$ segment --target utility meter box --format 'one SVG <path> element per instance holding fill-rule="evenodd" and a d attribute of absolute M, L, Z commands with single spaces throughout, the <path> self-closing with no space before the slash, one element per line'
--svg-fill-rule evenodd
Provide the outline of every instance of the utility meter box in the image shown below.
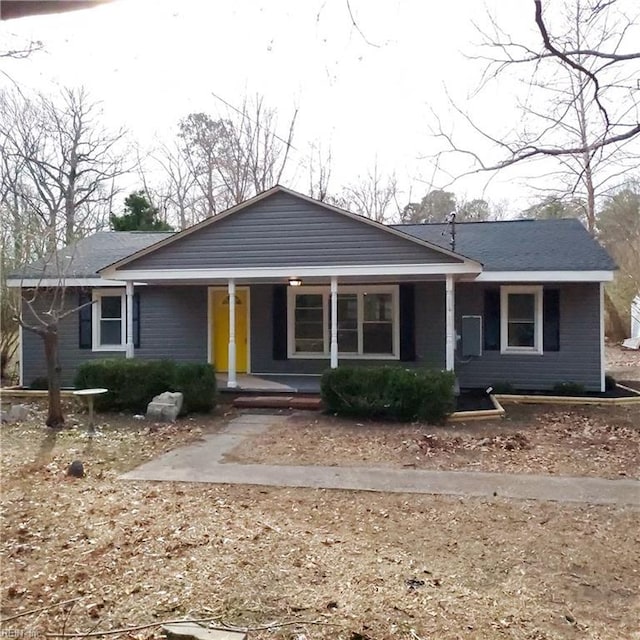
<path fill-rule="evenodd" d="M 461 349 L 462 357 L 467 357 L 482 356 L 482 316 L 474 315 L 467 316 L 462 316 Z"/>

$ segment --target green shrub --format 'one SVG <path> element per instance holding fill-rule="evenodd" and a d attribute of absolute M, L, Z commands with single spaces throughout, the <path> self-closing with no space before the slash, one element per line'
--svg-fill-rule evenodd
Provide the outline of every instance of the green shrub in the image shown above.
<path fill-rule="evenodd" d="M 109 393 L 96 397 L 95 406 L 98 411 L 108 410 L 144 413 L 148 404 L 155 395 L 172 389 L 175 377 L 175 362 L 167 360 L 150 361 L 116 358 L 89 361 L 79 367 L 74 383 L 76 388 L 93 388 L 100 387 L 108 389 Z"/>
<path fill-rule="evenodd" d="M 338 367 L 323 374 L 321 381 L 321 394 L 326 407 L 329 411 L 342 416 L 389 419 L 403 421 L 421 420 L 435 423 L 442 422 L 454 409 L 454 372 L 429 371 L 418 369 L 405 369 L 398 367 Z"/>
<path fill-rule="evenodd" d="M 569 381 L 564 382 L 560 382 L 555 384 L 553 388 L 553 392 L 557 395 L 566 396 L 581 396 L 585 394 L 585 388 L 583 384 Z"/>
<path fill-rule="evenodd" d="M 183 413 L 197 412 L 204 413 L 210 412 L 215 406 L 216 385 L 215 370 L 211 365 L 202 363 L 181 363 L 175 365 L 175 376 L 172 390 L 182 392 L 184 397 Z"/>
<path fill-rule="evenodd" d="M 612 391 L 616 389 L 617 387 L 617 382 L 614 377 L 610 375 L 606 375 L 605 378 L 605 391 Z"/>
<path fill-rule="evenodd" d="M 514 394 L 515 390 L 514 386 L 508 381 L 500 381 L 491 385 L 493 389 L 492 393 L 497 394 Z"/>

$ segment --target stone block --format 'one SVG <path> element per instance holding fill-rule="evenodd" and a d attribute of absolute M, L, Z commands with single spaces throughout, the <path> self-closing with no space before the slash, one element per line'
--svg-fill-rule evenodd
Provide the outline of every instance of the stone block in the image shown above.
<path fill-rule="evenodd" d="M 178 407 L 178 414 L 181 410 L 183 405 L 183 394 L 180 392 L 164 392 L 153 398 L 152 401 L 154 403 L 158 403 L 174 405 Z"/>
<path fill-rule="evenodd" d="M 12 405 L 8 413 L 4 416 L 7 422 L 12 423 L 17 422 L 21 422 L 29 418 L 29 409 L 26 405 L 20 404 L 15 404 L 17 405 Z"/>
<path fill-rule="evenodd" d="M 147 419 L 158 422 L 175 422 L 179 413 L 179 409 L 175 404 L 171 404 L 156 402 L 152 402 L 148 404 L 146 415 Z"/>
<path fill-rule="evenodd" d="M 151 403 L 148 404 L 146 415 L 148 419 L 160 422 L 175 422 L 179 414 L 183 404 L 183 394 L 179 392 L 164 392 L 154 397 Z"/>

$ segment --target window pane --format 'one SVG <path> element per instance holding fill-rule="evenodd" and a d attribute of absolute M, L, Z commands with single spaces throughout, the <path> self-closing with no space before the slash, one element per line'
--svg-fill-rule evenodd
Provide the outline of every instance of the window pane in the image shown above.
<path fill-rule="evenodd" d="M 337 306 L 338 308 L 338 351 L 344 353 L 357 353 L 358 349 L 358 301 L 357 294 L 338 294 Z"/>
<path fill-rule="evenodd" d="M 107 320 L 101 320 L 100 325 L 100 345 L 122 345 L 121 336 L 121 321 L 109 319 Z"/>
<path fill-rule="evenodd" d="M 364 321 L 386 321 L 391 322 L 392 318 L 392 295 L 389 293 L 364 293 Z"/>
<path fill-rule="evenodd" d="M 535 323 L 531 322 L 509 322 L 508 327 L 508 346 L 513 347 L 535 347 Z"/>
<path fill-rule="evenodd" d="M 338 322 L 340 326 L 357 326 L 357 294 L 339 294 L 337 302 L 338 308 Z"/>
<path fill-rule="evenodd" d="M 296 330 L 295 334 L 297 338 L 318 339 L 322 340 L 324 335 L 322 322 L 296 322 Z"/>
<path fill-rule="evenodd" d="M 296 322 L 323 322 L 323 311 L 322 307 L 319 308 L 297 308 L 295 316 L 296 316 Z"/>
<path fill-rule="evenodd" d="M 322 308 L 323 304 L 323 298 L 322 294 L 297 294 L 296 297 L 296 308 L 315 307 Z"/>
<path fill-rule="evenodd" d="M 339 353 L 358 353 L 358 334 L 357 330 L 353 331 L 344 331 L 338 330 L 338 347 Z"/>
<path fill-rule="evenodd" d="M 509 294 L 508 302 L 509 314 L 509 321 L 534 321 L 535 317 L 535 294 Z"/>
<path fill-rule="evenodd" d="M 393 337 L 392 324 L 387 322 L 381 323 L 374 323 L 371 322 L 363 324 L 363 352 L 367 354 L 393 354 Z"/>
<path fill-rule="evenodd" d="M 296 353 L 320 353 L 324 352 L 324 325 L 323 296 L 320 294 L 300 294 L 295 296 L 295 338 L 294 345 Z"/>
<path fill-rule="evenodd" d="M 324 342 L 322 339 L 318 340 L 314 339 L 308 339 L 296 338 L 295 343 L 295 349 L 296 353 L 324 353 Z"/>
<path fill-rule="evenodd" d="M 101 296 L 101 318 L 109 318 L 120 319 L 122 313 L 121 296 Z"/>

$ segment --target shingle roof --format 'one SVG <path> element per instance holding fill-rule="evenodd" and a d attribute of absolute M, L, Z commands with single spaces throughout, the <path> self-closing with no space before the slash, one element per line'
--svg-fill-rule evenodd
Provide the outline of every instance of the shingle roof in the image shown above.
<path fill-rule="evenodd" d="M 74 245 L 58 250 L 52 260 L 45 261 L 41 260 L 35 261 L 20 271 L 11 274 L 7 277 L 11 279 L 26 278 L 57 278 L 61 273 L 66 278 L 97 278 L 99 269 L 113 262 L 151 245 L 172 234 L 168 232 L 124 232 L 102 231 L 79 241 Z"/>
<path fill-rule="evenodd" d="M 493 222 L 456 223 L 456 236 L 455 251 L 483 263 L 484 271 L 563 271 L 567 270 L 604 271 L 616 269 L 615 262 L 577 219 L 556 219 L 552 220 L 517 220 Z M 446 248 L 450 248 L 450 226 L 446 224 L 405 224 L 392 226 L 396 229 Z"/>
<path fill-rule="evenodd" d="M 482 263 L 486 271 L 515 271 L 614 270 L 616 265 L 604 249 L 590 235 L 579 221 L 574 219 L 555 220 L 523 220 L 456 224 L 456 252 Z M 96 278 L 98 270 L 170 236 L 170 232 L 119 232 L 103 231 L 81 240 L 76 245 L 58 250 L 55 259 L 46 263 L 37 260 L 20 271 L 9 275 L 9 279 L 55 277 L 62 272 L 66 278 Z M 450 229 L 448 224 L 405 224 L 392 225 L 395 229 L 450 250 Z"/>

